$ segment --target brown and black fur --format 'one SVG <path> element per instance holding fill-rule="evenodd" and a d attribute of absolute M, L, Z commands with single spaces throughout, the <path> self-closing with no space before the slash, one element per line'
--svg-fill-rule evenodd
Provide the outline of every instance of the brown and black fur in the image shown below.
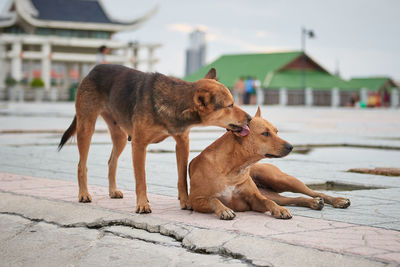
<path fill-rule="evenodd" d="M 77 91 L 75 104 L 76 110 L 75 118 L 62 137 L 59 146 L 60 150 L 72 135 L 77 134 L 77 141 L 80 157 L 78 168 L 79 202 L 91 202 L 91 197 L 87 188 L 87 169 L 86 165 L 88 152 L 96 121 L 99 114 L 104 119 L 108 126 L 112 139 L 113 147 L 109 161 L 109 195 L 113 198 L 122 198 L 124 194 L 116 188 L 116 171 L 118 158 L 127 144 L 128 136 L 132 143 L 132 154 L 136 184 L 137 207 L 135 212 L 142 213 L 152 212 L 147 198 L 145 176 L 145 157 L 148 144 L 160 142 L 170 135 L 176 140 L 176 153 L 178 169 L 178 189 L 181 208 L 187 208 L 187 166 L 189 150 L 189 131 L 192 126 L 213 125 L 230 129 L 239 130 L 251 120 L 250 116 L 233 103 L 233 99 L 227 88 L 216 81 L 216 69 L 211 69 L 204 79 L 194 82 L 188 82 L 158 73 L 145 73 L 119 65 L 103 64 L 95 67 L 82 81 Z"/>

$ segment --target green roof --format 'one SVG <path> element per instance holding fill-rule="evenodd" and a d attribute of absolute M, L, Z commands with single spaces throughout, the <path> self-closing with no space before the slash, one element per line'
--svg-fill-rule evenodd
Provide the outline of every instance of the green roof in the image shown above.
<path fill-rule="evenodd" d="M 330 90 L 336 87 L 342 89 L 351 89 L 351 88 L 348 82 L 343 80 L 339 77 L 324 72 L 313 70 L 308 70 L 304 72 L 305 80 L 305 87 L 313 88 L 319 90 Z M 301 89 L 303 86 L 303 74 L 301 70 L 285 70 L 273 74 L 273 76 L 266 79 L 264 83 L 264 87 L 275 89 L 283 88 L 292 89 Z"/>
<path fill-rule="evenodd" d="M 291 52 L 270 53 L 256 54 L 245 54 L 223 55 L 213 62 L 203 67 L 192 74 L 183 78 L 188 81 L 195 81 L 204 77 L 210 68 L 214 67 L 217 71 L 217 76 L 220 82 L 227 86 L 231 89 L 238 78 L 250 76 L 259 79 L 266 88 L 272 88 L 276 89 L 280 88 L 295 89 L 299 89 L 303 87 L 302 82 L 302 71 L 299 69 L 286 70 L 283 68 L 303 55 L 301 51 L 293 51 Z M 351 89 L 349 83 L 336 76 L 332 75 L 307 56 L 308 60 L 313 61 L 317 68 L 312 70 L 305 71 L 306 75 L 306 87 L 317 89 L 331 89 L 336 87 L 342 89 Z"/>
<path fill-rule="evenodd" d="M 389 88 L 393 87 L 397 87 L 396 86 L 392 80 L 388 77 L 368 77 L 364 78 L 352 78 L 349 82 L 351 86 L 359 88 L 367 88 L 368 90 L 377 91 L 382 88 L 386 86 Z"/>
<path fill-rule="evenodd" d="M 252 76 L 263 82 L 266 77 L 267 73 L 276 71 L 289 63 L 301 55 L 301 52 L 290 52 L 259 54 L 248 54 L 226 55 L 221 56 L 215 61 L 208 65 L 201 68 L 192 74 L 185 77 L 184 79 L 188 81 L 195 81 L 204 77 L 210 68 L 214 67 L 217 71 L 217 76 L 220 82 L 228 87 L 232 87 L 237 79 L 240 77 Z"/>

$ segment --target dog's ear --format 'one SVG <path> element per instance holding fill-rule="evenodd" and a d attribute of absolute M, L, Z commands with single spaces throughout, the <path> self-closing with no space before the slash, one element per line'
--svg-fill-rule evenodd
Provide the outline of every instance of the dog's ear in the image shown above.
<path fill-rule="evenodd" d="M 194 96 L 194 102 L 197 108 L 201 110 L 201 109 L 205 109 L 210 103 L 211 99 L 211 95 L 209 91 L 204 90 L 200 90 L 196 92 Z"/>
<path fill-rule="evenodd" d="M 259 105 L 256 113 L 255 116 L 256 117 L 261 117 L 261 111 Z"/>
<path fill-rule="evenodd" d="M 205 76 L 204 78 L 207 79 L 212 79 L 217 80 L 216 71 L 216 69 L 215 68 L 211 68 Z"/>

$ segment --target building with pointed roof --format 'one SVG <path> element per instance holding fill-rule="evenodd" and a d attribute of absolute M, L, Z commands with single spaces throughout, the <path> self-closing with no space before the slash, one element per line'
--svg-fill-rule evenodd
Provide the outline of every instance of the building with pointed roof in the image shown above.
<path fill-rule="evenodd" d="M 284 92 L 287 104 L 292 105 L 303 105 L 308 103 L 306 91 L 312 89 L 311 102 L 315 105 L 331 105 L 332 99 L 331 89 L 343 91 L 342 96 L 338 96 L 343 106 L 350 93 L 351 88 L 348 82 L 330 73 L 313 59 L 303 52 L 297 51 L 291 51 L 285 52 L 254 54 L 242 54 L 224 55 L 191 75 L 186 76 L 185 79 L 189 81 L 193 81 L 204 76 L 211 67 L 216 67 L 219 81 L 232 89 L 236 81 L 241 77 L 254 77 L 261 81 L 263 89 L 264 99 L 263 104 L 279 104 L 283 97 L 281 92 Z"/>
<path fill-rule="evenodd" d="M 349 80 L 350 85 L 356 88 L 365 88 L 370 91 L 378 92 L 379 91 L 383 92 L 385 91 L 389 91 L 393 88 L 397 88 L 398 87 L 393 80 L 389 77 L 360 77 L 358 78 L 353 78 Z"/>
<path fill-rule="evenodd" d="M 108 13 L 101 0 L 9 0 L 0 16 L 0 65 L 7 70 L 0 72 L 0 88 L 6 75 L 10 75 L 16 80 L 31 79 L 35 72 L 39 72 L 47 88 L 50 88 L 53 74 L 62 69 L 66 87 L 68 84 L 68 77 L 73 68 L 81 76 L 95 64 L 99 47 L 104 45 L 111 49 L 111 53 L 107 57 L 107 62 L 121 64 L 153 72 L 154 66 L 157 60 L 154 56 L 154 50 L 158 48 L 161 44 L 143 44 L 136 42 L 125 42 L 112 39 L 113 35 L 118 32 L 137 29 L 157 12 L 157 6 L 142 16 L 128 21 L 122 21 L 112 16 Z M 139 50 L 147 50 L 148 59 L 138 59 Z"/>
<path fill-rule="evenodd" d="M 224 55 L 190 75 L 186 76 L 184 79 L 190 81 L 194 81 L 203 77 L 211 67 L 216 68 L 219 81 L 232 90 L 235 83 L 240 77 L 252 77 L 261 81 L 263 89 L 260 93 L 263 100 L 258 102 L 258 104 L 272 104 L 336 106 L 343 106 L 351 104 L 354 100 L 359 98 L 361 89 L 366 90 L 380 90 L 379 88 L 395 87 L 395 83 L 388 78 L 351 79 L 351 81 L 347 81 L 336 75 L 332 74 L 306 54 L 300 51 L 253 54 L 240 54 Z M 363 93 L 364 99 L 366 93 Z"/>
<path fill-rule="evenodd" d="M 292 51 L 290 52 L 267 53 L 259 54 L 243 54 L 223 55 L 213 62 L 205 66 L 191 75 L 186 76 L 185 79 L 189 81 L 193 81 L 204 76 L 211 67 L 217 68 L 219 81 L 226 85 L 227 87 L 232 88 L 236 80 L 240 77 L 246 77 L 248 76 L 255 77 L 262 82 L 264 88 L 271 88 L 278 89 L 284 87 L 288 89 L 300 89 L 303 87 L 302 80 L 303 71 L 306 78 L 304 87 L 308 87 L 322 89 L 332 89 L 333 87 L 344 88 L 348 88 L 348 83 L 340 78 L 331 74 L 305 53 L 303 60 L 303 53 L 298 51 Z"/>

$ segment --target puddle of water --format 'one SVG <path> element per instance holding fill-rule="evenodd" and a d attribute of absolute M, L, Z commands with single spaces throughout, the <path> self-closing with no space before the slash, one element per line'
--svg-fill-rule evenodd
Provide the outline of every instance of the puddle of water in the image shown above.
<path fill-rule="evenodd" d="M 317 191 L 347 191 L 364 190 L 385 189 L 384 187 L 367 186 L 350 184 L 334 182 L 332 181 L 326 181 L 328 182 L 317 184 L 308 184 L 307 186 L 311 189 Z"/>

